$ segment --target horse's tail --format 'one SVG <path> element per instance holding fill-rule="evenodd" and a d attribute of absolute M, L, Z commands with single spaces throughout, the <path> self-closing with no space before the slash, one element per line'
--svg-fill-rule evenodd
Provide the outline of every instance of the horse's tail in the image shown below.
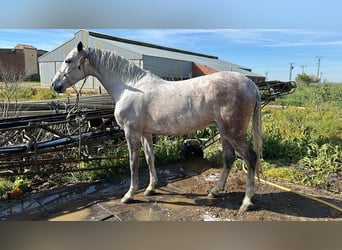
<path fill-rule="evenodd" d="M 262 173 L 261 163 L 262 153 L 262 131 L 261 110 L 261 98 L 258 89 L 256 91 L 256 101 L 253 116 L 252 122 L 253 136 L 253 148 L 257 156 L 255 170 L 259 180 L 259 172 Z"/>

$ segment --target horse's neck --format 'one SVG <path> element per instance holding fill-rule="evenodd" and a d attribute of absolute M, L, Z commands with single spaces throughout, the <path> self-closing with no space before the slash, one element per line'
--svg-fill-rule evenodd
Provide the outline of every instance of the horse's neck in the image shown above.
<path fill-rule="evenodd" d="M 89 52 L 93 61 L 93 66 L 95 70 L 94 74 L 99 80 L 110 95 L 117 101 L 123 91 L 127 88 L 134 86 L 134 84 L 146 74 L 146 71 L 145 71 L 127 60 L 123 58 L 118 56 L 113 53 L 96 49 L 89 50 Z"/>

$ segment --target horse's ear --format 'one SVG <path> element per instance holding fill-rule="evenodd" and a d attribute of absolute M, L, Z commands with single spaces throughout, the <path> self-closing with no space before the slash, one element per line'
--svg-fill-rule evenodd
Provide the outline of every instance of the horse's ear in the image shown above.
<path fill-rule="evenodd" d="M 77 50 L 79 51 L 83 50 L 83 45 L 81 41 L 80 41 L 77 46 Z"/>

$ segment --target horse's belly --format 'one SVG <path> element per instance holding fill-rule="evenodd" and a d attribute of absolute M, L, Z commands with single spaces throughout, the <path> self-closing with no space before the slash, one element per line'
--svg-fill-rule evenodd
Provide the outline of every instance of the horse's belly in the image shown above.
<path fill-rule="evenodd" d="M 151 119 L 145 124 L 144 132 L 148 133 L 168 135 L 179 135 L 186 134 L 193 131 L 205 128 L 207 126 L 213 123 L 213 120 L 208 116 L 198 116 L 185 113 L 183 114 L 173 114 L 171 113 L 167 116 L 162 116 L 157 119 Z"/>

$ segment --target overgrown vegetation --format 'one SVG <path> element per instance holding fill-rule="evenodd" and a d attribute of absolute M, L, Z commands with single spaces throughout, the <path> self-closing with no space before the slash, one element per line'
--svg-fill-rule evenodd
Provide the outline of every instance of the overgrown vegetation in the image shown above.
<path fill-rule="evenodd" d="M 263 130 L 264 128 L 264 144 L 263 148 L 265 160 L 275 161 L 278 166 L 285 165 L 295 167 L 296 171 L 291 174 L 306 175 L 299 181 L 304 184 L 329 189 L 329 175 L 334 174 L 339 174 L 342 170 L 342 136 L 341 109 L 336 107 L 320 109 L 313 107 L 302 108 L 290 107 L 283 109 L 273 109 L 269 107 L 265 109 Z"/>
<path fill-rule="evenodd" d="M 26 86 L 20 86 L 20 84 L 16 83 L 0 83 L 1 88 L 0 95 L 0 100 L 3 101 L 16 101 L 37 100 L 45 100 L 57 98 L 58 96 L 56 92 L 50 89 L 46 88 L 38 88 Z"/>
<path fill-rule="evenodd" d="M 318 83 L 320 82 L 320 78 L 318 78 L 318 77 L 314 75 L 310 75 L 303 73 L 297 75 L 295 81 L 296 79 L 297 84 L 301 85 L 304 84 L 308 86 L 310 84 L 314 83 Z"/>
<path fill-rule="evenodd" d="M 311 84 L 307 86 L 305 85 L 299 85 L 294 93 L 286 96 L 277 98 L 271 105 L 295 106 L 304 107 L 308 107 L 322 109 L 329 109 L 330 107 L 334 107 L 338 108 L 342 106 L 342 84 L 333 84 L 324 83 L 320 84 Z"/>

